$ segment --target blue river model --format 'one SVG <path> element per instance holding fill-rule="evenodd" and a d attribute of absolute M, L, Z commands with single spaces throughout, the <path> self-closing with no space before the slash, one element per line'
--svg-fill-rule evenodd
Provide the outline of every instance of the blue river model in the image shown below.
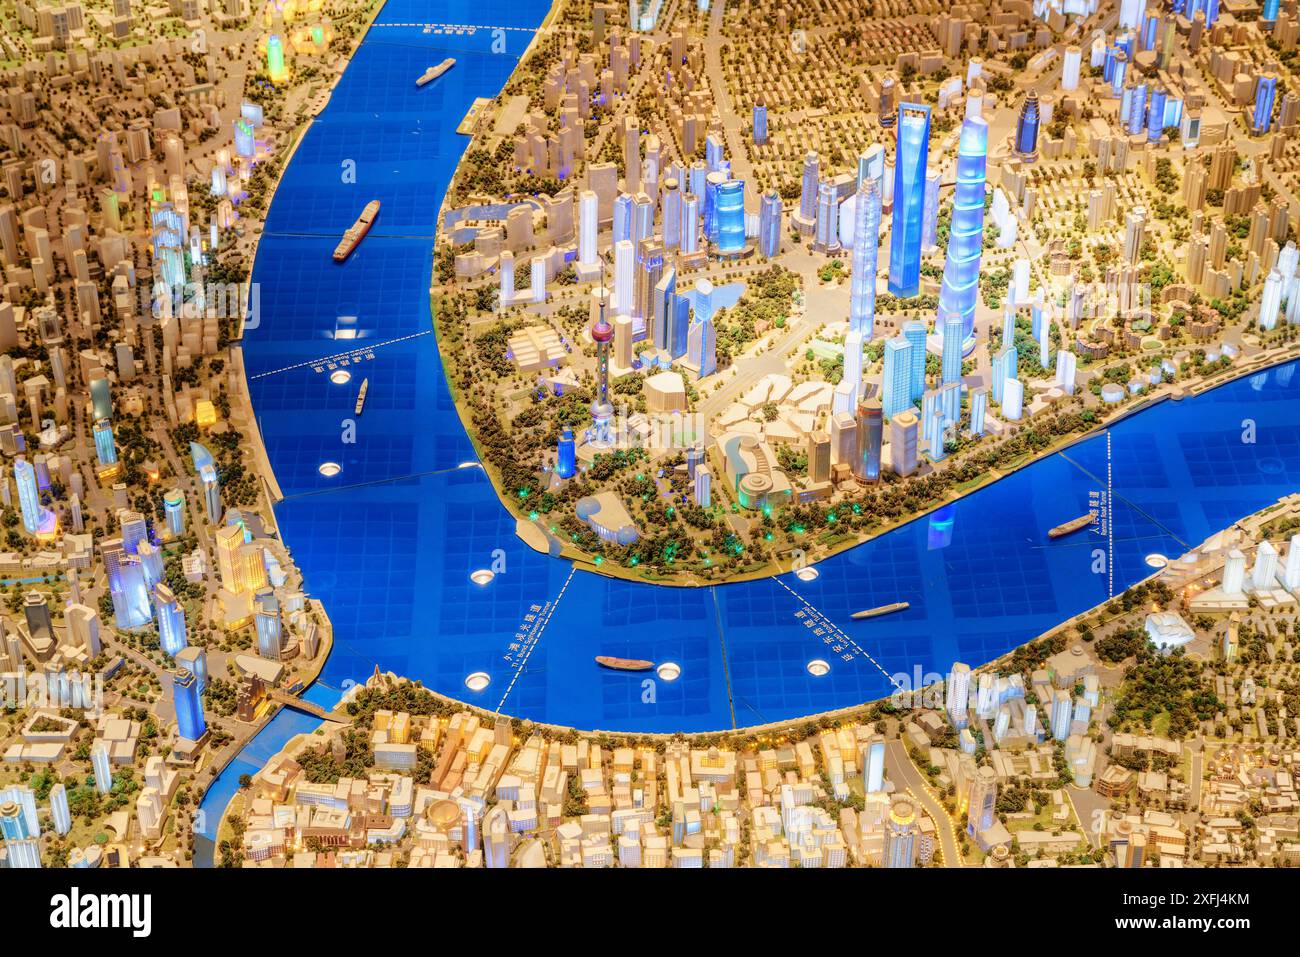
<path fill-rule="evenodd" d="M 543 0 L 498 4 L 389 0 L 293 158 L 274 197 L 252 276 L 260 286 L 260 321 L 243 339 L 251 394 L 264 442 L 285 499 L 275 507 L 280 529 L 312 595 L 322 599 L 335 629 L 335 645 L 311 698 L 327 705 L 378 666 L 490 711 L 585 729 L 634 732 L 698 732 L 783 721 L 884 697 L 896 686 L 944 674 L 954 660 L 982 665 L 1152 573 L 1147 555 L 1179 556 L 1211 534 L 1295 490 L 1300 468 L 1300 382 L 1293 362 L 1179 402 L 1164 402 L 929 515 L 818 564 L 812 582 L 791 574 L 744 583 L 694 588 L 653 586 L 591 574 L 527 548 L 481 468 L 453 405 L 430 324 L 429 289 L 437 209 L 469 139 L 454 132 L 474 98 L 499 93 L 549 7 Z M 288 738 L 318 723 L 284 710 L 208 789 L 202 833 L 210 838 L 241 773 L 251 773 Z M 367 201 L 378 198 L 383 207 L 372 233 L 345 264 L 332 263 L 331 251 Z M 1094 507 L 1108 500 L 1112 535 L 1088 531 L 1050 542 L 1045 531 Z M 601 669 L 596 654 L 679 664 L 677 681 Z M 335 386 L 316 360 L 360 350 L 350 383 Z M 852 612 L 904 600 L 910 609 L 874 620 L 853 621 Z M 414 79 L 449 55 L 456 67 L 424 89 Z M 426 32 L 426 24 L 475 24 L 473 33 Z M 361 379 L 370 379 L 363 416 L 353 416 Z M 480 671 L 490 676 L 486 689 L 471 692 L 465 678 Z M 500 569 L 486 587 L 471 582 L 471 571 Z M 814 658 L 831 665 L 821 678 L 807 669 Z M 343 466 L 331 479 L 319 473 L 323 461 Z"/>

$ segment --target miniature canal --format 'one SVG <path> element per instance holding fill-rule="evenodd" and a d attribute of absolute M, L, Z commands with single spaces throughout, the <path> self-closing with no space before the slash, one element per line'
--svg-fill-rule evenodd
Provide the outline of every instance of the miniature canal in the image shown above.
<path fill-rule="evenodd" d="M 524 546 L 483 471 L 451 401 L 430 322 L 428 291 L 437 209 L 468 140 L 454 131 L 474 99 L 499 92 L 548 9 L 545 0 L 522 0 L 488 14 L 480 3 L 389 0 L 291 161 L 272 204 L 252 276 L 260 286 L 262 320 L 245 334 L 246 365 L 260 429 L 285 499 L 275 508 L 280 530 L 313 595 L 323 601 L 335 629 L 335 645 L 310 699 L 327 707 L 378 666 L 480 707 L 518 718 L 617 732 L 699 732 L 783 721 L 884 697 L 893 689 L 892 675 L 912 683 L 946 673 L 953 660 L 982 665 L 1152 573 L 1149 555 L 1178 556 L 1222 528 L 1296 490 L 1300 469 L 1300 381 L 1295 362 L 1243 378 L 1191 399 L 1163 402 L 944 508 L 819 564 L 811 582 L 791 575 L 705 588 L 656 587 L 583 572 Z M 245 773 L 252 774 L 291 737 L 318 727 L 318 720 L 284 708 L 207 789 L 200 820 L 197 862 L 210 865 L 218 820 Z M 329 254 L 367 201 L 378 198 L 383 208 L 371 235 L 342 267 Z M 1091 530 L 1051 542 L 1045 531 L 1101 504 L 1109 510 L 1110 537 Z M 597 654 L 675 663 L 677 679 L 602 670 Z M 852 612 L 898 601 L 911 603 L 906 612 L 854 622 Z M 437 82 L 417 89 L 414 78 L 449 55 L 457 64 Z M 361 380 L 370 382 L 362 416 L 353 412 Z M 352 376 L 334 384 L 325 357 Z M 479 569 L 497 569 L 487 586 L 470 581 Z M 466 686 L 476 673 L 488 679 L 481 691 Z M 342 466 L 336 476 L 320 474 L 326 461 Z M 445 24 L 473 24 L 474 31 L 449 32 Z"/>

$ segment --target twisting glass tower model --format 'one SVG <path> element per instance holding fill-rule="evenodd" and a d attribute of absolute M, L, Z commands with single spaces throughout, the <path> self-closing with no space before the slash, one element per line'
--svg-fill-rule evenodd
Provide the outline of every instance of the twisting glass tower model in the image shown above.
<path fill-rule="evenodd" d="M 602 298 L 598 319 L 590 332 L 597 349 L 597 385 L 596 396 L 591 406 L 592 418 L 591 443 L 598 446 L 609 446 L 613 444 L 611 425 L 614 410 L 609 398 L 609 362 L 610 344 L 614 336 L 614 330 L 606 318 L 606 303 Z"/>
<path fill-rule="evenodd" d="M 898 117 L 893 214 L 888 289 L 898 298 L 911 298 L 919 292 L 922 225 L 930 127 L 930 109 L 923 105 L 904 103 L 899 106 Z"/>
<path fill-rule="evenodd" d="M 861 334 L 863 341 L 868 341 L 874 336 L 874 326 L 881 200 L 879 179 L 869 173 L 863 177 L 856 196 L 851 271 L 850 314 L 850 330 Z"/>
<path fill-rule="evenodd" d="M 972 116 L 963 121 L 958 150 L 955 191 L 947 252 L 939 300 L 938 314 L 941 321 L 954 313 L 962 317 L 963 353 L 969 353 L 974 347 L 974 320 L 983 242 L 988 126 L 984 117 Z"/>
<path fill-rule="evenodd" d="M 1040 124 L 1040 109 L 1037 92 L 1030 90 L 1022 106 L 1017 123 L 1015 141 L 1015 151 L 1022 160 L 1031 161 L 1037 157 L 1037 142 Z"/>

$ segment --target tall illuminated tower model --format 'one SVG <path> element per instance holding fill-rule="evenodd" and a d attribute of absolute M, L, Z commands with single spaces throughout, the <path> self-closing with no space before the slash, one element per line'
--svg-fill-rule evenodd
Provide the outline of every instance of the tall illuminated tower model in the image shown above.
<path fill-rule="evenodd" d="M 613 437 L 611 427 L 614 410 L 609 398 L 609 372 L 610 344 L 614 336 L 614 330 L 606 318 L 606 304 L 602 298 L 598 320 L 590 332 L 597 349 L 597 387 L 596 396 L 591 406 L 592 418 L 591 441 L 593 445 L 607 447 L 613 444 Z"/>
<path fill-rule="evenodd" d="M 1276 94 L 1277 76 L 1270 73 L 1259 76 L 1256 84 L 1254 108 L 1251 127 L 1253 134 L 1260 135 L 1269 132 L 1271 126 L 1273 109 Z"/>
<path fill-rule="evenodd" d="M 197 678 L 192 673 L 178 668 L 173 674 L 174 705 L 177 722 L 177 731 L 180 737 L 192 741 L 200 741 L 205 737 L 207 729 L 198 688 Z"/>
<path fill-rule="evenodd" d="M 774 189 L 763 194 L 760 206 L 758 249 L 761 255 L 767 258 L 775 257 L 780 252 L 781 236 L 782 202 L 779 193 Z"/>
<path fill-rule="evenodd" d="M 154 600 L 157 612 L 160 646 L 165 655 L 174 656 L 188 645 L 185 615 L 183 610 L 169 586 L 159 581 L 154 587 Z"/>
<path fill-rule="evenodd" d="M 286 76 L 283 45 L 282 39 L 277 35 L 271 35 L 267 42 L 267 70 L 269 78 L 274 82 L 281 82 Z"/>
<path fill-rule="evenodd" d="M 1278 17 L 1280 4 L 1280 0 L 1264 0 L 1260 17 L 1262 24 L 1266 30 L 1271 31 L 1275 28 Z"/>
<path fill-rule="evenodd" d="M 900 335 L 886 341 L 884 349 L 882 391 L 883 414 L 890 419 L 913 405 L 910 395 L 911 361 L 911 345 L 907 339 Z"/>
<path fill-rule="evenodd" d="M 853 474 L 859 481 L 876 482 L 880 478 L 883 435 L 883 410 L 881 400 L 873 398 L 857 405 L 857 426 L 858 452 L 852 465 Z"/>
<path fill-rule="evenodd" d="M 116 464 L 118 460 L 111 423 L 108 419 L 99 419 L 95 423 L 92 429 L 97 459 L 101 466 L 110 466 Z"/>
<path fill-rule="evenodd" d="M 894 189 L 894 198 L 888 290 L 898 298 L 911 298 L 919 292 L 922 224 L 930 126 L 930 109 L 923 105 L 904 103 L 899 106 Z"/>
<path fill-rule="evenodd" d="M 956 181 L 947 252 L 939 300 L 939 318 L 941 322 L 953 314 L 961 316 L 963 332 L 963 354 L 969 353 L 975 346 L 974 325 L 983 244 L 988 126 L 984 117 L 976 116 L 964 119 L 959 143 L 956 172 Z"/>
<path fill-rule="evenodd" d="M 869 341 L 874 336 L 874 327 L 881 201 L 879 179 L 868 173 L 863 179 L 856 195 L 851 272 L 850 309 L 850 330 L 861 334 L 864 341 Z"/>
<path fill-rule="evenodd" d="M 680 249 L 683 254 L 695 254 L 699 248 L 699 199 L 694 193 L 687 193 L 682 196 L 681 215 Z"/>
<path fill-rule="evenodd" d="M 753 108 L 753 141 L 755 145 L 766 145 L 768 137 L 768 125 L 767 110 L 764 100 L 760 97 L 756 102 Z"/>
<path fill-rule="evenodd" d="M 745 246 L 744 203 L 744 181 L 731 179 L 719 184 L 716 194 L 717 243 L 717 252 L 726 255 L 742 252 Z"/>
<path fill-rule="evenodd" d="M 1037 144 L 1040 122 L 1040 111 L 1037 93 L 1031 90 L 1027 95 L 1018 118 L 1015 137 L 1015 152 L 1023 161 L 1032 161 L 1037 158 Z"/>
<path fill-rule="evenodd" d="M 57 519 L 53 512 L 43 507 L 40 502 L 39 491 L 35 469 L 23 456 L 15 459 L 13 468 L 18 494 L 22 523 L 28 533 L 42 537 L 49 537 L 57 533 Z"/>

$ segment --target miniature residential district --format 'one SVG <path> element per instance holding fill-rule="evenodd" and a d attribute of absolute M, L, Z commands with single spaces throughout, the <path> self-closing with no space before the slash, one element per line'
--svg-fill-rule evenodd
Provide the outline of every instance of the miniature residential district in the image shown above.
<path fill-rule="evenodd" d="M 821 554 L 987 480 L 1143 399 L 1192 389 L 1289 356 L 1297 319 L 1293 133 L 1300 105 L 1288 79 L 1300 26 L 1293 3 L 1181 2 L 846 3 L 595 6 L 562 2 L 505 93 L 476 114 L 473 142 L 448 196 L 431 297 L 450 377 L 484 455 L 534 543 L 665 574 L 675 554 L 689 576 L 746 574 L 793 546 Z M 216 774 L 324 663 L 332 632 L 275 528 L 275 482 L 256 437 L 237 336 L 257 300 L 247 275 L 275 181 L 380 4 L 177 0 L 45 5 L 5 0 L 0 170 L 0 417 L 4 707 L 0 720 L 0 862 L 9 867 L 189 866 L 195 857 L 194 810 Z M 942 683 L 842 714 L 727 735 L 623 737 L 538 726 L 472 710 L 395 676 L 377 674 L 245 782 L 220 827 L 220 863 L 258 866 L 1155 866 L 1293 863 L 1299 846 L 1295 684 L 1300 508 L 1288 498 L 1170 563 L 1152 579 L 983 669 L 955 665 Z"/>

